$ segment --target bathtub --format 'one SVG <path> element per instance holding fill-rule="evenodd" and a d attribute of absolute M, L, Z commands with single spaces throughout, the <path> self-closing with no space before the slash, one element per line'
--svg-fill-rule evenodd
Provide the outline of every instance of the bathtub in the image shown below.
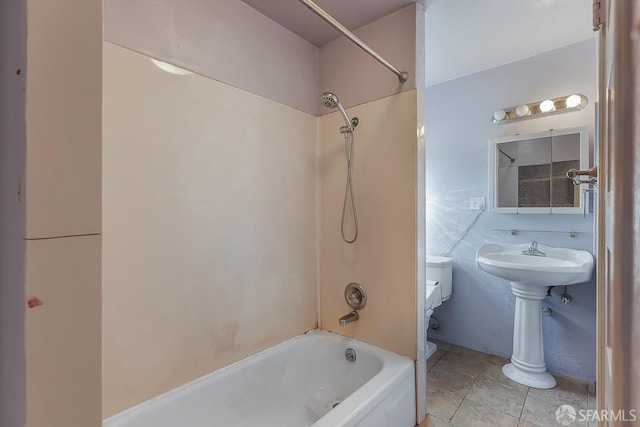
<path fill-rule="evenodd" d="M 314 330 L 207 375 L 105 420 L 103 427 L 352 427 L 415 427 L 415 404 L 414 363 L 409 359 L 350 338 L 319 330 Z M 356 361 L 346 361 L 345 352 L 349 347 L 355 351 Z"/>

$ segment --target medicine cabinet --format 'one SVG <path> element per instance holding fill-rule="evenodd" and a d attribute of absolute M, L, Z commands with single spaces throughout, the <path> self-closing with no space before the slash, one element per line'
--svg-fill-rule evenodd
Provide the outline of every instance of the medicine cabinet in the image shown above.
<path fill-rule="evenodd" d="M 587 126 L 575 128 L 550 130 L 533 134 L 505 136 L 489 140 L 489 209 L 494 212 L 501 213 L 551 214 L 581 214 L 588 211 L 588 199 L 566 174 L 569 169 L 587 169 L 589 162 L 589 139 Z"/>

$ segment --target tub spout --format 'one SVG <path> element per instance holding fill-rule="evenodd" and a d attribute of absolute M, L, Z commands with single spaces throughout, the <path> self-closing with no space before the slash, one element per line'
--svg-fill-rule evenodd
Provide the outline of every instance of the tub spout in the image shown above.
<path fill-rule="evenodd" d="M 339 323 L 341 327 L 345 327 L 346 325 L 359 319 L 359 315 L 357 311 L 354 310 L 346 315 L 341 317 L 339 320 Z"/>

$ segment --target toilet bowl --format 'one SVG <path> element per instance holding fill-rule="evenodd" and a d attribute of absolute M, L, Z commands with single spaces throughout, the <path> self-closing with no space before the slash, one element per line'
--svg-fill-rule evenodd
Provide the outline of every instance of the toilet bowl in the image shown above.
<path fill-rule="evenodd" d="M 429 335 L 429 329 L 430 319 L 434 310 L 451 297 L 452 289 L 452 267 L 453 259 L 448 257 L 434 256 L 426 256 L 426 277 L 425 328 L 428 339 Z M 427 340 L 425 344 L 425 353 L 427 360 L 437 349 L 436 344 Z"/>

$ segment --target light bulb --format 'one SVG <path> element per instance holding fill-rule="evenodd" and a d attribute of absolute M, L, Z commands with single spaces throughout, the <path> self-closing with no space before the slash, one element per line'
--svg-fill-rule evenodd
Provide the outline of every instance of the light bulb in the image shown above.
<path fill-rule="evenodd" d="M 552 100 L 548 99 L 541 102 L 539 107 L 541 112 L 546 113 L 555 110 L 554 102 Z"/>
<path fill-rule="evenodd" d="M 528 115 L 530 112 L 529 106 L 525 104 L 518 106 L 515 111 L 518 116 L 521 117 Z"/>
<path fill-rule="evenodd" d="M 582 100 L 582 96 L 578 95 L 575 94 L 568 97 L 565 102 L 567 108 L 573 108 L 577 107 L 581 104 Z"/>
<path fill-rule="evenodd" d="M 494 112 L 493 116 L 494 120 L 499 121 L 501 121 L 507 118 L 507 116 L 506 111 L 501 109 Z"/>
<path fill-rule="evenodd" d="M 187 75 L 192 74 L 192 72 L 165 62 L 151 58 L 150 58 L 152 63 L 156 66 L 162 70 L 171 74 L 178 75 Z"/>

